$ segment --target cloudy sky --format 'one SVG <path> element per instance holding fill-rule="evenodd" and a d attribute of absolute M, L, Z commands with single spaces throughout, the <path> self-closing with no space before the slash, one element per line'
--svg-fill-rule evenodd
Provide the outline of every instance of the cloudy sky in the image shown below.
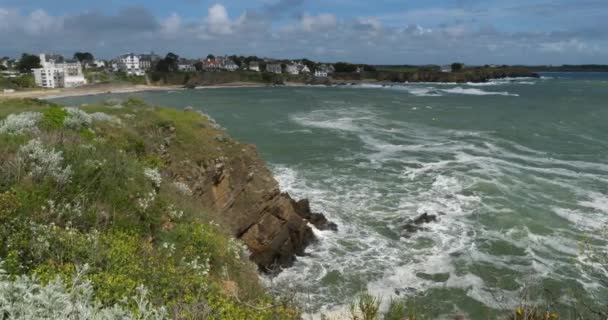
<path fill-rule="evenodd" d="M 469 64 L 503 63 L 552 64 L 608 63 L 608 0 L 302 0 L 112 0 L 98 1 L 64 0 L 0 0 L 0 55 L 14 56 L 23 52 L 55 52 L 72 56 L 74 51 L 89 50 L 98 57 L 107 58 L 131 51 L 164 53 L 171 51 L 185 57 L 198 57 L 209 54 L 237 54 L 292 58 L 306 57 L 322 61 L 345 61 L 380 64 L 417 64 L 462 61 Z"/>

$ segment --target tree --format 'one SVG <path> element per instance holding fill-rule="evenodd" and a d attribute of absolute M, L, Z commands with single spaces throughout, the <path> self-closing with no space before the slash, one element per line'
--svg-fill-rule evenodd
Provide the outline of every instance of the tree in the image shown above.
<path fill-rule="evenodd" d="M 464 64 L 462 63 L 454 63 L 451 65 L 452 71 L 453 72 L 455 72 L 460 71 L 464 69 Z"/>
<path fill-rule="evenodd" d="M 207 57 L 208 60 L 215 60 L 215 56 L 213 54 L 209 54 Z"/>
<path fill-rule="evenodd" d="M 174 72 L 178 70 L 178 66 L 179 56 L 176 54 L 169 52 L 164 59 L 159 60 L 157 64 L 156 65 L 155 69 L 160 72 Z"/>
<path fill-rule="evenodd" d="M 41 62 L 39 57 L 35 55 L 31 55 L 24 53 L 21 58 L 18 64 L 17 63 L 17 68 L 20 72 L 25 73 L 29 73 L 33 69 L 37 68 L 41 68 L 40 62 Z"/>
<path fill-rule="evenodd" d="M 77 60 L 82 63 L 90 63 L 94 61 L 94 57 L 91 53 L 87 52 L 76 52 L 73 57 L 76 61 Z"/>
<path fill-rule="evenodd" d="M 334 65 L 335 71 L 337 73 L 353 73 L 357 71 L 357 66 L 353 64 L 343 62 L 339 62 Z"/>

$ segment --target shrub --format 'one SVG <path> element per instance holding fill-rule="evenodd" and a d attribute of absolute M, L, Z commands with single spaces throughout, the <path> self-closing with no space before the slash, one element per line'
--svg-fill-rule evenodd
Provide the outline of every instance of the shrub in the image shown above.
<path fill-rule="evenodd" d="M 42 123 L 45 128 L 52 129 L 59 129 L 63 128 L 66 119 L 68 115 L 68 112 L 62 108 L 58 107 L 50 107 L 43 112 L 42 119 Z"/>
<path fill-rule="evenodd" d="M 61 320 L 92 319 L 130 319 L 153 320 L 168 319 L 166 310 L 162 307 L 158 308 L 153 307 L 147 299 L 147 290 L 143 287 L 139 287 L 138 292 L 130 298 L 124 299 L 121 304 L 105 307 L 95 300 L 93 287 L 89 281 L 83 281 L 82 277 L 87 269 L 85 265 L 72 280 L 73 284 L 69 287 L 59 278 L 45 285 L 40 283 L 36 277 L 20 276 L 13 280 L 7 278 L 4 271 L 0 269 L 0 311 L 4 319 L 57 319 Z M 128 306 L 130 301 L 134 307 Z"/>
<path fill-rule="evenodd" d="M 24 112 L 19 114 L 14 114 L 8 115 L 6 119 L 0 121 L 0 134 L 6 133 L 9 134 L 37 133 L 39 131 L 37 126 L 42 116 L 39 112 Z"/>
<path fill-rule="evenodd" d="M 378 319 L 379 315 L 379 309 L 381 300 L 367 293 L 363 293 L 358 296 L 356 301 L 351 304 L 350 309 L 352 320 L 373 320 Z"/>
<path fill-rule="evenodd" d="M 384 316 L 384 320 L 404 320 L 406 319 L 411 320 L 415 320 L 417 316 L 408 314 L 407 305 L 404 300 L 391 300 L 389 307 L 387 311 Z"/>
<path fill-rule="evenodd" d="M 83 111 L 78 108 L 72 107 L 68 107 L 63 109 L 67 112 L 67 116 L 64 122 L 64 126 L 68 128 L 78 130 L 84 127 L 89 127 L 92 122 L 92 116 L 87 113 Z"/>
<path fill-rule="evenodd" d="M 61 151 L 49 150 L 45 148 L 39 138 L 31 140 L 18 151 L 20 151 L 21 159 L 26 165 L 34 178 L 40 180 L 46 177 L 50 177 L 59 184 L 69 183 L 72 172 L 71 168 L 69 165 L 64 168 L 62 167 L 63 157 Z"/>

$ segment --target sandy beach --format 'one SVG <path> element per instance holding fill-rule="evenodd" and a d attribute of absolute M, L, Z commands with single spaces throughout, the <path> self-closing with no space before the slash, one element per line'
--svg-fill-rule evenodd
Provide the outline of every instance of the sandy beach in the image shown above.
<path fill-rule="evenodd" d="M 111 93 L 127 93 L 147 91 L 184 90 L 183 86 L 162 86 L 140 85 L 130 85 L 104 84 L 102 85 L 94 85 L 75 88 L 41 89 L 18 91 L 10 93 L 4 93 L 0 92 L 0 99 L 19 98 L 31 98 L 48 99 L 92 95 Z M 219 85 L 200 86 L 195 89 L 211 89 L 224 88 L 247 87 L 263 87 L 267 86 L 266 84 L 243 82 L 236 82 Z"/>

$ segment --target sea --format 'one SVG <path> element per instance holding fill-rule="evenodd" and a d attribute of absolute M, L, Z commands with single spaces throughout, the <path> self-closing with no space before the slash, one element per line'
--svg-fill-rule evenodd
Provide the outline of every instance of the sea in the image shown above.
<path fill-rule="evenodd" d="M 453 319 L 455 315 L 471 319 L 490 319 L 515 310 L 523 304 L 545 303 L 563 319 L 589 315 L 608 300 L 608 73 L 543 73 L 541 78 L 519 78 L 495 80 L 485 83 L 393 83 L 358 85 L 203 89 L 102 95 L 56 99 L 70 106 L 135 96 L 152 104 L 180 108 L 191 106 L 212 116 L 237 140 L 255 144 L 282 187 L 296 198 L 310 198 L 312 209 L 338 224 L 338 232 L 314 230 L 318 239 L 294 265 L 266 283 L 287 294 L 294 292 L 307 319 L 346 314 L 355 297 L 364 291 L 380 298 L 385 309 L 391 300 L 404 299 L 412 312 L 435 319 Z M 423 214 L 436 216 L 436 221 L 420 225 L 416 232 L 404 227 Z"/>

